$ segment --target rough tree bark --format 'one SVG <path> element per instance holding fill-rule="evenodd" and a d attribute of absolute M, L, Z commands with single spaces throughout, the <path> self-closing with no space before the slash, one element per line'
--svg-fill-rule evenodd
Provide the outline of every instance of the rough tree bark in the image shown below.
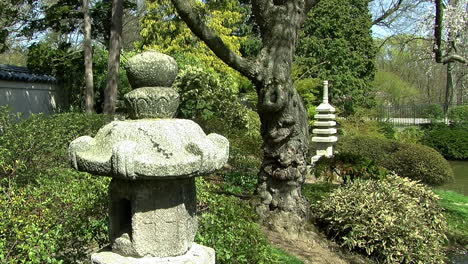
<path fill-rule="evenodd" d="M 263 160 L 258 176 L 259 182 L 257 190 L 262 201 L 257 207 L 257 211 L 266 224 L 273 228 L 296 232 L 300 227 L 302 222 L 308 215 L 308 207 L 301 194 L 301 187 L 304 181 L 306 169 L 306 157 L 309 143 L 308 126 L 306 113 L 302 100 L 294 88 L 291 76 L 291 67 L 299 31 L 308 11 L 319 1 L 289 0 L 252 0 L 252 8 L 253 14 L 260 29 L 263 46 L 258 56 L 251 60 L 245 59 L 231 51 L 213 31 L 205 25 L 203 20 L 191 6 L 190 1 L 180 0 L 172 0 L 180 16 L 187 24 L 194 34 L 204 41 L 207 45 L 219 58 L 251 80 L 255 86 L 258 96 L 257 108 L 261 121 L 261 133 L 263 140 Z"/>
<path fill-rule="evenodd" d="M 92 54 L 91 31 L 91 22 L 89 12 L 89 0 L 83 0 L 83 8 L 84 22 L 83 26 L 84 34 L 84 51 L 85 83 L 84 99 L 85 101 L 85 113 L 94 113 L 94 87 L 93 82 L 92 59 Z"/>
<path fill-rule="evenodd" d="M 121 39 L 122 33 L 123 4 L 123 0 L 112 0 L 112 11 L 110 41 L 109 46 L 108 69 L 108 73 L 106 87 L 104 93 L 104 102 L 103 113 L 108 114 L 114 114 L 115 112 L 117 96 L 118 76 L 120 60 Z"/>

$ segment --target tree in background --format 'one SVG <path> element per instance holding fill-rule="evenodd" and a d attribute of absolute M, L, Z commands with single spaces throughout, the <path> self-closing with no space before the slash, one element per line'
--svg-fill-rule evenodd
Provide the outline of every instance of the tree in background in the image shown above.
<path fill-rule="evenodd" d="M 468 16 L 467 11 L 468 5 L 468 1 L 464 0 L 451 0 L 446 4 L 441 0 L 435 0 L 434 38 L 434 45 L 433 50 L 436 62 L 446 65 L 447 72 L 446 75 L 446 92 L 444 106 L 444 112 L 447 113 L 449 105 L 450 105 L 457 101 L 456 97 L 457 93 L 455 90 L 455 63 L 461 63 L 465 68 L 468 64 L 468 60 L 466 52 L 467 48 L 467 38 L 468 28 L 466 24 Z"/>
<path fill-rule="evenodd" d="M 370 6 L 374 16 L 374 25 L 378 25 L 386 34 L 380 42 L 380 48 L 387 49 L 389 41 L 393 47 L 399 45 L 401 51 L 405 52 L 410 49 L 413 51 L 414 66 L 419 65 L 411 71 L 406 73 L 412 75 L 413 80 L 419 80 L 417 86 L 424 87 L 427 103 L 444 103 L 446 111 L 450 104 L 462 104 L 466 99 L 466 79 L 468 75 L 467 65 L 466 44 L 468 27 L 466 27 L 467 5 L 467 0 L 451 0 L 447 1 L 437 0 L 372 0 Z"/>
<path fill-rule="evenodd" d="M 377 65 L 379 70 L 376 76 L 376 93 L 381 94 L 387 92 L 384 90 L 380 90 L 383 86 L 377 84 L 379 77 L 386 76 L 388 84 L 384 85 L 388 87 L 397 85 L 402 87 L 408 85 L 409 90 L 405 90 L 403 94 L 415 88 L 417 93 L 403 101 L 399 100 L 402 103 L 429 104 L 439 104 L 443 103 L 445 94 L 444 90 L 445 84 L 445 73 L 443 65 L 435 64 L 428 52 L 428 41 L 424 39 L 417 39 L 412 35 L 404 35 L 394 36 L 390 39 L 380 40 L 376 40 L 377 44 L 380 48 L 377 57 Z"/>
<path fill-rule="evenodd" d="M 347 114 L 353 113 L 356 107 L 372 105 L 371 92 L 372 88 L 371 83 L 374 77 L 375 69 L 374 61 L 376 53 L 370 30 L 372 24 L 371 17 L 368 11 L 368 0 L 323 0 L 309 13 L 304 25 L 304 29 L 299 38 L 295 61 L 298 69 L 297 75 L 303 78 L 313 78 L 322 80 L 329 80 L 330 86 L 330 99 L 332 104 L 336 106 Z"/>
<path fill-rule="evenodd" d="M 118 86 L 118 82 L 120 59 L 121 40 L 122 30 L 123 8 L 123 0 L 112 0 L 112 18 L 109 48 L 108 71 L 108 75 L 106 88 L 104 92 L 104 102 L 103 113 L 108 114 L 115 114 L 117 96 Z"/>
<path fill-rule="evenodd" d="M 140 49 L 155 50 L 173 56 L 178 63 L 180 69 L 178 80 L 175 84 L 179 90 L 181 101 L 178 114 L 180 118 L 198 119 L 205 120 L 216 118 L 222 119 L 228 127 L 254 127 L 258 122 L 254 114 L 240 103 L 238 99 L 239 93 L 254 92 L 252 86 L 248 80 L 221 60 L 208 48 L 204 42 L 199 40 L 179 17 L 174 15 L 176 11 L 170 0 L 147 2 L 146 13 L 141 24 L 141 39 L 136 46 Z M 236 0 L 225 0 L 223 1 L 207 1 L 195 3 L 198 11 L 206 15 L 206 21 L 215 31 L 233 52 L 240 55 L 244 43 L 248 37 L 245 23 L 248 13 L 248 7 Z"/>
<path fill-rule="evenodd" d="M 94 85 L 93 81 L 92 58 L 92 52 L 91 29 L 91 20 L 89 12 L 89 0 L 82 0 L 83 21 L 83 25 L 84 39 L 83 43 L 84 55 L 84 67 L 85 89 L 84 94 L 85 108 L 85 112 L 90 113 L 94 113 Z"/>
<path fill-rule="evenodd" d="M 232 78 L 239 79 L 239 74 L 221 60 L 201 41 L 193 34 L 187 26 L 178 16 L 173 16 L 176 12 L 175 8 L 169 0 L 164 0 L 147 3 L 147 11 L 142 21 L 142 28 L 141 32 L 142 40 L 138 43 L 139 49 L 152 49 L 175 57 L 183 68 L 185 64 L 191 64 L 191 60 L 196 62 L 197 64 L 202 63 L 201 67 L 209 67 Z M 239 32 L 235 31 L 243 20 L 242 8 L 238 1 L 234 0 L 226 0 L 222 1 L 204 1 L 207 3 L 195 2 L 197 10 L 207 16 L 207 22 L 226 44 L 232 50 L 237 54 L 240 54 L 241 45 L 244 40 L 245 36 L 239 36 Z M 236 86 L 231 88 L 237 90 Z"/>

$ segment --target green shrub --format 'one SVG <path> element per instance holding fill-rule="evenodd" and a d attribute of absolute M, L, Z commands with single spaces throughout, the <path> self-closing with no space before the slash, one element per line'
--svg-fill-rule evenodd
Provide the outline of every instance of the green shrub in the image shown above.
<path fill-rule="evenodd" d="M 443 263 L 444 259 L 443 251 L 446 239 L 444 235 L 446 228 L 445 220 L 438 202 L 438 197 L 428 188 L 415 182 L 396 176 L 390 176 L 383 180 L 357 180 L 350 184 L 336 190 L 313 207 L 318 225 L 331 237 L 335 239 L 344 247 L 357 251 L 374 259 L 381 263 Z"/>
<path fill-rule="evenodd" d="M 87 261 L 89 250 L 102 246 L 107 240 L 107 189 L 108 179 L 74 171 L 70 169 L 52 169 L 37 176 L 37 184 L 17 186 L 13 180 L 3 179 L 0 186 L 0 263 L 10 264 L 17 263 L 77 263 Z"/>
<path fill-rule="evenodd" d="M 216 263 L 220 264 L 227 263 L 265 263 L 263 264 L 275 263 L 277 255 L 272 254 L 272 249 L 256 221 L 256 215 L 252 207 L 242 200 L 232 197 L 220 195 L 208 192 L 207 187 L 207 183 L 197 177 L 197 193 L 199 202 L 204 209 L 198 219 L 199 223 L 199 227 L 195 242 L 214 248 L 216 252 Z"/>
<path fill-rule="evenodd" d="M 415 144 L 420 143 L 424 135 L 424 131 L 420 129 L 417 127 L 410 126 L 405 128 L 401 130 L 397 130 L 392 138 L 399 142 L 404 143 L 411 143 Z"/>
<path fill-rule="evenodd" d="M 247 108 L 241 105 L 237 97 L 237 92 L 233 86 L 236 86 L 232 78 L 226 78 L 219 73 L 211 69 L 204 69 L 186 64 L 185 68 L 180 71 L 174 84 L 180 95 L 179 118 L 210 120 L 214 118 L 220 118 L 224 120 L 224 126 L 242 128 L 246 126 L 247 120 Z"/>
<path fill-rule="evenodd" d="M 439 120 L 443 118 L 444 117 L 444 113 L 442 107 L 442 106 L 436 104 L 432 104 L 430 105 L 426 105 L 422 110 L 421 116 L 425 118 L 431 119 L 433 121 Z"/>
<path fill-rule="evenodd" d="M 391 136 L 388 134 L 393 134 L 393 131 L 389 131 L 387 126 L 384 127 L 382 124 L 376 121 L 369 121 L 362 119 L 362 117 L 354 115 L 354 116 L 349 117 L 345 120 L 338 120 L 339 128 L 339 134 L 346 136 L 365 136 L 377 138 L 384 138 Z"/>
<path fill-rule="evenodd" d="M 447 161 L 438 153 L 434 150 L 423 145 L 402 143 L 390 140 L 361 136 L 353 137 L 341 137 L 336 146 L 337 153 L 345 153 L 359 155 L 367 159 L 375 161 L 377 165 L 381 166 L 389 170 L 393 170 L 402 177 L 406 177 L 415 180 L 419 180 L 423 183 L 431 185 L 440 185 L 449 182 L 453 180 L 453 172 Z"/>
<path fill-rule="evenodd" d="M 409 178 L 413 180 L 418 180 L 426 184 L 433 186 L 441 185 L 451 181 L 453 181 L 454 175 L 449 163 L 435 150 L 427 146 L 416 144 L 400 144 L 397 150 L 392 154 L 390 159 L 383 161 L 384 166 L 390 170 L 394 171 L 399 175 Z"/>
<path fill-rule="evenodd" d="M 335 147 L 336 153 L 347 153 L 359 155 L 365 158 L 376 161 L 377 165 L 381 165 L 383 160 L 387 160 L 397 147 L 397 143 L 387 139 L 381 138 L 377 138 L 369 136 L 344 136 L 340 137 Z"/>
<path fill-rule="evenodd" d="M 96 133 L 98 129 L 106 123 L 110 121 L 110 117 L 95 114 L 69 113 L 65 113 L 48 116 L 40 115 L 33 115 L 9 127 L 0 138 L 0 146 L 7 151 L 0 151 L 0 160 L 3 160 L 2 168 L 10 167 L 17 168 L 15 174 L 27 175 L 31 176 L 38 172 L 54 167 L 66 167 L 69 165 L 67 152 L 68 144 L 77 137 L 85 135 L 92 135 Z M 18 162 L 22 164 L 24 169 L 19 169 L 16 165 Z M 0 169 L 0 178 L 5 176 Z"/>
<path fill-rule="evenodd" d="M 454 126 L 450 127 L 443 125 L 445 126 L 437 126 L 426 132 L 422 139 L 422 143 L 435 149 L 445 157 L 448 159 L 468 159 L 468 127 L 460 126 Z"/>
<path fill-rule="evenodd" d="M 326 197 L 335 189 L 339 187 L 339 185 L 326 182 L 322 182 L 324 183 L 304 184 L 302 187 L 302 194 L 311 204 L 315 204 Z"/>
<path fill-rule="evenodd" d="M 13 125 L 15 121 L 19 118 L 19 114 L 13 114 L 8 106 L 0 106 L 0 136 Z"/>
<path fill-rule="evenodd" d="M 455 106 L 450 108 L 448 112 L 448 117 L 450 121 L 456 124 L 464 124 L 468 123 L 468 105 L 464 105 L 462 106 Z"/>
<path fill-rule="evenodd" d="M 339 176 L 346 183 L 359 178 L 362 179 L 382 179 L 389 173 L 386 169 L 377 165 L 374 160 L 367 159 L 358 154 L 346 153 L 338 153 L 331 157 L 321 157 L 315 164 L 314 172 L 316 177 L 318 178 L 322 177 L 329 182 L 333 181 L 335 175 Z"/>

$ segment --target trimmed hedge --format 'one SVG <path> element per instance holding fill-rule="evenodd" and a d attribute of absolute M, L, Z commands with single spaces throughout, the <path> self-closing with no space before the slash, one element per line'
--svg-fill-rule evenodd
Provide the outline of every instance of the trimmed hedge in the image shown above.
<path fill-rule="evenodd" d="M 379 263 L 444 263 L 444 252 L 446 225 L 445 220 L 438 202 L 438 197 L 428 188 L 423 185 L 398 176 L 392 175 L 383 180 L 357 180 L 334 191 L 328 196 L 312 207 L 316 214 L 316 222 L 329 236 L 334 238 L 343 246 L 375 259 Z"/>
<path fill-rule="evenodd" d="M 449 159 L 466 160 L 468 159 L 468 125 L 458 125 L 450 127 L 443 125 L 445 126 L 437 126 L 431 130 L 427 131 L 422 139 L 422 143 L 426 145 L 435 149 L 445 157 Z"/>
<path fill-rule="evenodd" d="M 394 171 L 400 176 L 409 178 L 413 180 L 418 180 L 426 184 L 434 186 L 444 184 L 453 180 L 454 177 L 453 172 L 448 162 L 436 151 L 429 147 L 417 144 L 403 143 L 385 139 L 375 138 L 362 136 L 348 137 L 344 136 L 339 139 L 335 149 L 339 153 L 347 153 L 361 156 L 367 159 L 374 160 L 376 164 L 390 170 Z"/>

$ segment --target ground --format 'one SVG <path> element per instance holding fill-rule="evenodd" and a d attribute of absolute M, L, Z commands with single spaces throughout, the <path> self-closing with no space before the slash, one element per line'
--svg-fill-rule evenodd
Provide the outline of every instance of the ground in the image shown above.
<path fill-rule="evenodd" d="M 288 234 L 272 231 L 263 227 L 263 231 L 272 245 L 298 258 L 304 262 L 304 264 L 368 264 L 370 262 L 356 255 L 341 251 L 337 245 L 332 243 L 319 233 L 315 231 L 313 226 L 309 226 L 298 236 L 293 236 Z"/>

